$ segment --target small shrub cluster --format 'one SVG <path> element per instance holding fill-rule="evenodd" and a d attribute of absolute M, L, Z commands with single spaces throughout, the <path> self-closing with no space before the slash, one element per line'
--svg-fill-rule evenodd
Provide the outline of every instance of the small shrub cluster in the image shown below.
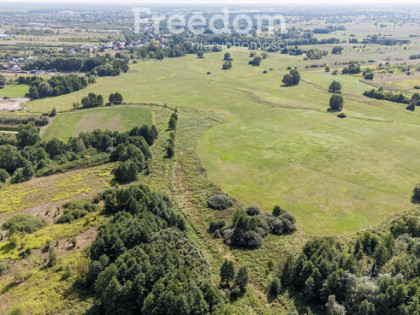
<path fill-rule="evenodd" d="M 296 229 L 295 220 L 293 216 L 278 206 L 275 206 L 272 213 L 265 213 L 261 214 L 260 209 L 256 206 L 249 206 L 246 211 L 238 211 L 234 214 L 231 225 L 227 226 L 224 221 L 217 221 L 211 222 L 208 232 L 213 234 L 214 238 L 223 237 L 226 244 L 244 248 L 257 248 L 261 246 L 263 238 L 269 233 L 277 235 L 289 234 L 294 232 Z"/>
<path fill-rule="evenodd" d="M 64 210 L 64 214 L 57 219 L 56 223 L 61 224 L 65 223 L 69 223 L 85 216 L 90 212 L 92 212 L 96 210 L 97 209 L 97 205 L 92 204 L 89 200 L 85 199 L 80 199 L 78 200 L 69 202 L 64 204 L 63 206 Z"/>
<path fill-rule="evenodd" d="M 228 196 L 224 195 L 214 195 L 216 196 L 212 196 L 207 200 L 207 204 L 209 208 L 217 210 L 224 210 L 228 208 L 232 207 L 233 203 L 232 199 Z"/>
<path fill-rule="evenodd" d="M 290 70 L 289 74 L 285 74 L 282 80 L 285 86 L 291 86 L 298 85 L 301 77 L 298 71 L 294 69 L 293 69 L 291 70 Z"/>
<path fill-rule="evenodd" d="M 369 91 L 365 91 L 363 94 L 364 96 L 381 100 L 387 100 L 392 102 L 403 103 L 408 104 L 408 100 L 402 93 L 398 94 L 395 94 L 391 92 L 385 92 L 383 88 L 378 88 L 380 89 L 373 89 Z"/>
<path fill-rule="evenodd" d="M 17 232 L 32 233 L 40 229 L 46 225 L 46 221 L 42 218 L 26 214 L 19 214 L 9 219 L 3 223 L 2 228 L 3 229 L 8 231 L 9 236 Z"/>
<path fill-rule="evenodd" d="M 232 261 L 225 260 L 220 269 L 221 285 L 230 289 L 229 291 L 230 299 L 235 301 L 239 296 L 243 295 L 246 290 L 249 280 L 249 276 L 248 271 L 246 267 L 240 267 L 236 273 L 235 271 L 235 267 Z"/>

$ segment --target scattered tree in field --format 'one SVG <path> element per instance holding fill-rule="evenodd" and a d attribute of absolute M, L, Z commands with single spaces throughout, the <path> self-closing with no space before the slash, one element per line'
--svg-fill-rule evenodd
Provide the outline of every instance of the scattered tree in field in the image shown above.
<path fill-rule="evenodd" d="M 267 59 L 268 58 L 268 54 L 265 52 L 264 51 L 261 55 L 262 59 Z"/>
<path fill-rule="evenodd" d="M 231 54 L 228 52 L 227 51 L 224 55 L 224 61 L 232 61 Z"/>
<path fill-rule="evenodd" d="M 260 66 L 261 62 L 262 62 L 262 58 L 258 56 L 255 56 L 253 60 L 249 61 L 249 64 L 255 66 Z"/>
<path fill-rule="evenodd" d="M 418 183 L 414 189 L 413 194 L 413 200 L 420 202 L 420 183 L 419 184 Z"/>
<path fill-rule="evenodd" d="M 285 84 L 283 85 L 289 86 L 298 85 L 300 81 L 300 75 L 298 71 L 294 69 L 292 70 L 291 70 L 289 74 L 284 75 L 282 82 Z"/>
<path fill-rule="evenodd" d="M 51 110 L 51 111 L 49 115 L 51 117 L 55 117 L 57 113 L 57 111 L 55 107 Z"/>
<path fill-rule="evenodd" d="M 354 61 L 350 61 L 347 67 L 342 70 L 342 74 L 357 74 L 361 72 L 360 64 L 359 63 Z"/>
<path fill-rule="evenodd" d="M 247 268 L 243 266 L 244 267 L 240 267 L 235 278 L 235 280 L 234 282 L 236 286 L 238 286 L 242 293 L 243 292 L 245 291 L 249 281 L 249 276 Z"/>
<path fill-rule="evenodd" d="M 331 54 L 341 55 L 343 50 L 343 47 L 339 46 L 334 46 L 336 47 L 333 47 Z"/>
<path fill-rule="evenodd" d="M 118 105 L 122 103 L 123 102 L 123 98 L 121 94 L 117 92 L 115 93 L 111 93 L 109 96 L 109 103 L 111 104 Z"/>
<path fill-rule="evenodd" d="M 409 105 L 405 108 L 412 111 L 414 111 L 416 106 L 420 106 L 420 97 L 419 93 L 414 93 L 412 97 L 410 101 L 409 100 Z"/>
<path fill-rule="evenodd" d="M 306 53 L 306 57 L 310 60 L 315 60 L 322 59 L 323 56 L 326 55 L 327 52 L 323 52 L 322 50 L 318 49 L 309 49 Z"/>
<path fill-rule="evenodd" d="M 222 68 L 223 70 L 227 70 L 231 68 L 232 67 L 232 63 L 229 59 L 229 61 L 225 61 L 223 64 Z"/>
<path fill-rule="evenodd" d="M 341 111 L 343 107 L 343 98 L 342 96 L 338 94 L 335 94 L 331 96 L 329 104 L 331 110 L 334 111 Z"/>
<path fill-rule="evenodd" d="M 268 294 L 272 297 L 277 297 L 281 290 L 281 282 L 279 278 L 277 277 L 273 277 L 270 282 L 268 289 Z"/>
<path fill-rule="evenodd" d="M 374 76 L 373 72 L 369 72 L 365 74 L 364 77 L 365 80 L 373 80 Z"/>
<path fill-rule="evenodd" d="M 341 83 L 337 81 L 334 80 L 330 85 L 329 88 L 329 92 L 332 93 L 341 93 L 342 87 Z"/>
<path fill-rule="evenodd" d="M 200 49 L 197 53 L 197 57 L 200 58 L 204 58 L 204 52 L 201 50 Z"/>
<path fill-rule="evenodd" d="M 86 108 L 99 106 L 103 105 L 103 96 L 101 95 L 97 95 L 94 93 L 89 93 L 88 96 L 84 97 L 81 101 L 82 107 Z"/>
<path fill-rule="evenodd" d="M 325 72 L 328 72 L 326 73 L 330 72 L 330 67 L 328 66 L 325 67 Z"/>
<path fill-rule="evenodd" d="M 225 260 L 220 269 L 220 271 L 221 283 L 225 285 L 229 285 L 229 283 L 233 281 L 235 277 L 235 270 L 233 262 L 226 260 Z"/>
<path fill-rule="evenodd" d="M 48 261 L 47 266 L 50 267 L 54 267 L 57 263 L 57 255 L 54 248 L 52 247 L 50 247 L 48 257 Z"/>

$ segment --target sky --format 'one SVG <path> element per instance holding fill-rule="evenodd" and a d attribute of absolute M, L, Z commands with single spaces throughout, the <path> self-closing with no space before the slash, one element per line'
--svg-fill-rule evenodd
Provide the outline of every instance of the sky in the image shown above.
<path fill-rule="evenodd" d="M 394 0 L 324 0 L 270 0 L 194 0 L 119 0 L 12 0 L 0 0 L 0 7 L 2 3 L 38 3 L 85 3 L 83 4 L 92 3 L 99 3 L 103 4 L 108 3 L 116 3 L 121 4 L 125 3 L 132 4 L 176 4 L 209 4 L 238 5 L 245 4 L 243 5 L 269 4 L 273 5 L 278 4 L 278 5 L 287 4 L 323 4 L 328 3 L 336 5 L 338 4 L 349 5 L 353 5 L 358 3 L 367 5 L 368 4 L 375 4 L 379 5 L 390 4 L 400 4 L 404 3 L 409 4 L 420 4 L 420 0 L 404 0 L 400 1 Z"/>

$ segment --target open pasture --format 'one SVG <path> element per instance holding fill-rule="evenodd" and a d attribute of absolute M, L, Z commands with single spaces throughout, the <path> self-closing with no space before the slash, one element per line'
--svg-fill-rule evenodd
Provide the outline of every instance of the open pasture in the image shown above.
<path fill-rule="evenodd" d="M 127 102 L 153 102 L 180 107 L 180 119 L 182 119 L 182 107 L 193 107 L 197 109 L 216 111 L 224 117 L 226 122 L 207 131 L 199 143 L 198 152 L 211 180 L 233 196 L 248 204 L 257 204 L 269 212 L 275 203 L 284 206 L 297 218 L 298 226 L 309 234 L 326 235 L 356 231 L 380 222 L 391 215 L 411 208 L 410 198 L 412 189 L 417 182 L 417 162 L 420 151 L 420 127 L 419 114 L 406 111 L 404 105 L 365 98 L 362 93 L 372 87 L 360 81 L 361 76 L 341 75 L 333 76 L 322 68 L 306 69 L 313 61 L 304 61 L 302 56 L 272 54 L 258 67 L 249 66 L 249 50 L 230 50 L 233 60 L 232 70 L 221 70 L 224 52 L 207 54 L 203 60 L 191 55 L 185 57 L 160 61 L 143 61 L 133 65 L 127 74 L 111 78 L 99 78 L 97 82 L 80 91 L 58 97 L 33 101 L 27 105 L 31 110 L 45 112 L 55 107 L 59 110 L 67 110 L 90 91 L 106 96 L 112 91 L 119 91 Z M 334 78 L 342 83 L 347 119 L 340 119 L 327 111 L 329 97 L 328 86 Z M 288 66 L 297 67 L 302 76 L 301 84 L 294 87 L 281 87 L 281 80 Z M 334 56 L 329 56 L 318 62 L 325 62 L 338 70 L 343 66 L 333 65 Z M 367 62 L 371 55 L 361 56 Z M 383 55 L 375 54 L 378 61 Z M 124 110 L 115 106 L 116 111 Z"/>

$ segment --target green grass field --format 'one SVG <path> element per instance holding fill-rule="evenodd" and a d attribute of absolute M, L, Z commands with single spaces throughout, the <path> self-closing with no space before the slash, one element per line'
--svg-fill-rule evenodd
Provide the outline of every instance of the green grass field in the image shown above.
<path fill-rule="evenodd" d="M 28 94 L 29 87 L 26 85 L 8 85 L 2 89 L 0 89 L 0 98 L 6 97 L 11 98 L 20 98 L 24 97 L 27 92 Z"/>
<path fill-rule="evenodd" d="M 120 106 L 116 107 L 104 107 L 92 109 L 82 110 L 66 113 L 59 114 L 53 121 L 51 125 L 47 127 L 42 137 L 47 140 L 55 137 L 64 140 L 76 136 L 81 132 L 88 132 L 97 129 L 106 129 L 120 131 L 125 131 L 135 126 L 150 125 L 153 123 L 153 112 L 149 109 L 138 106 Z"/>
<path fill-rule="evenodd" d="M 304 61 L 302 56 L 272 55 L 258 67 L 248 66 L 249 51 L 232 50 L 233 66 L 231 70 L 221 71 L 223 53 L 206 54 L 204 60 L 192 55 L 181 58 L 139 62 L 126 74 L 111 78 L 102 78 L 83 90 L 62 96 L 30 102 L 27 107 L 33 111 L 45 112 L 55 107 L 59 110 L 67 110 L 90 91 L 106 96 L 112 91 L 120 91 L 127 102 L 150 102 L 215 111 L 224 117 L 225 122 L 207 131 L 199 143 L 198 152 L 210 179 L 224 190 L 247 204 L 258 204 L 268 212 L 275 203 L 284 206 L 297 218 L 298 227 L 310 235 L 332 235 L 355 231 L 378 223 L 395 213 L 411 208 L 410 197 L 412 189 L 418 181 L 416 162 L 420 153 L 420 129 L 419 114 L 406 111 L 403 105 L 364 98 L 362 92 L 372 87 L 361 82 L 358 76 L 333 76 L 322 69 L 304 69 L 314 61 Z M 326 111 L 330 94 L 326 89 L 334 78 L 343 84 L 347 119 L 340 119 Z M 281 87 L 281 80 L 288 66 L 297 66 L 302 75 L 301 85 L 294 87 Z M 47 131 L 44 137 L 56 136 L 61 126 L 57 121 L 50 127 L 57 132 Z M 332 64 L 344 56 L 329 56 L 320 62 Z M 359 60 L 371 58 L 371 54 L 361 55 Z M 69 123 L 74 126 L 80 118 Z M 65 134 L 75 135 L 73 129 Z"/>

